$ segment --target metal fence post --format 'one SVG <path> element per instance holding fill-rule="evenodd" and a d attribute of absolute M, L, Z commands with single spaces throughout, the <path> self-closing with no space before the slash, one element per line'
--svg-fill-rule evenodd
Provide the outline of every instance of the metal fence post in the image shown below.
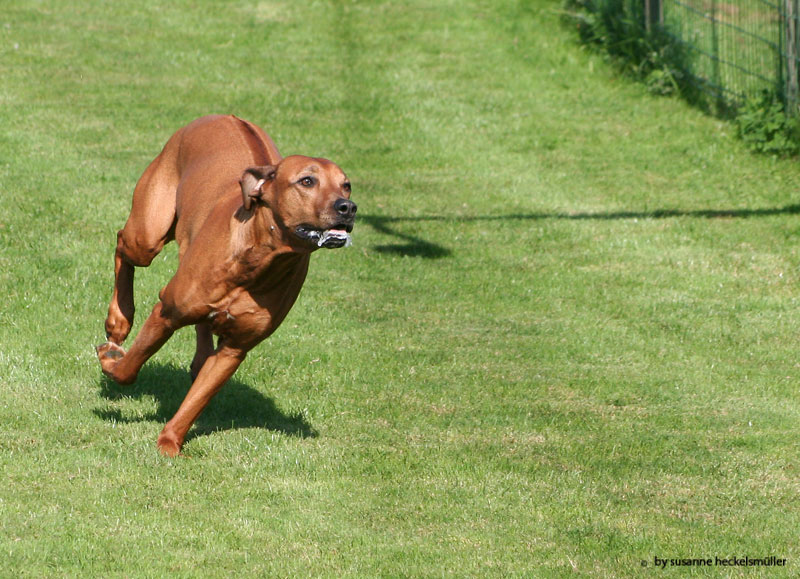
<path fill-rule="evenodd" d="M 711 41 L 711 51 L 712 55 L 711 68 L 711 81 L 716 98 L 716 104 L 719 113 L 724 111 L 726 106 L 723 83 L 721 73 L 721 60 L 719 46 L 719 23 L 717 9 L 717 4 L 718 0 L 711 0 L 710 5 Z"/>
<path fill-rule="evenodd" d="M 647 31 L 652 31 L 654 25 L 661 25 L 663 22 L 663 9 L 661 0 L 644 0 L 645 16 L 645 23 Z M 793 0 L 785 0 L 789 2 Z"/>
<path fill-rule="evenodd" d="M 786 61 L 786 73 L 784 90 L 785 94 L 787 112 L 791 115 L 797 115 L 798 93 L 798 57 L 800 57 L 800 52 L 798 44 L 798 21 L 798 0 L 784 0 L 785 57 Z"/>

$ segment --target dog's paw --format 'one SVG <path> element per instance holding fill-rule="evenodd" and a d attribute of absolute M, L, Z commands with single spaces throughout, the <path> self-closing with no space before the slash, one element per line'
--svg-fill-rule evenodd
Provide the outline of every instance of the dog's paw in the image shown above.
<path fill-rule="evenodd" d="M 110 359 L 114 361 L 121 359 L 125 354 L 125 350 L 114 342 L 108 341 L 96 347 L 97 354 L 101 361 L 104 359 Z"/>
<path fill-rule="evenodd" d="M 162 431 L 162 432 L 158 438 L 157 444 L 160 454 L 169 458 L 173 458 L 180 455 L 181 448 L 181 444 L 171 435 Z"/>
<path fill-rule="evenodd" d="M 113 342 L 106 342 L 105 344 L 101 344 L 95 348 L 97 351 L 97 355 L 101 358 L 110 358 L 113 360 L 118 360 L 125 355 L 125 350 L 118 346 Z"/>
<path fill-rule="evenodd" d="M 122 379 L 114 373 L 115 368 L 118 363 L 126 354 L 125 350 L 118 345 L 110 341 L 96 347 L 96 351 L 100 362 L 103 373 L 109 378 L 121 384 L 129 384 L 130 382 Z"/>

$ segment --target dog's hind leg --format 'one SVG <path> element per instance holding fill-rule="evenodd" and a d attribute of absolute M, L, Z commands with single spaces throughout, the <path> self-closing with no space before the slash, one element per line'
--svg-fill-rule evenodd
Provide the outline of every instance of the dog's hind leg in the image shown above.
<path fill-rule="evenodd" d="M 109 341 L 120 344 L 125 340 L 131 329 L 134 313 L 133 283 L 135 266 L 126 260 L 123 252 L 122 231 L 118 231 L 118 241 L 115 256 L 115 279 L 114 288 L 105 323 L 106 336 Z"/>
<path fill-rule="evenodd" d="M 147 267 L 174 234 L 173 228 L 176 215 L 176 191 L 178 184 L 177 171 L 174 170 L 173 147 L 168 143 L 164 150 L 149 166 L 137 184 L 134 192 L 131 213 L 123 229 L 118 232 L 115 256 L 115 280 L 113 293 L 105 323 L 106 335 L 109 341 L 118 345 L 125 340 L 131 329 L 135 309 L 133 291 L 134 267 Z"/>
<path fill-rule="evenodd" d="M 214 352 L 213 336 L 210 323 L 202 322 L 195 325 L 197 342 L 196 347 L 196 351 L 190 367 L 192 381 L 195 380 L 200 370 L 207 360 Z"/>

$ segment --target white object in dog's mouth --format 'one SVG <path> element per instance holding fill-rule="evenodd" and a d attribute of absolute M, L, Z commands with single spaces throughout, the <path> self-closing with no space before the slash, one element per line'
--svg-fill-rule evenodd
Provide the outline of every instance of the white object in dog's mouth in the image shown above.
<path fill-rule="evenodd" d="M 336 248 L 349 246 L 352 244 L 352 240 L 348 232 L 343 229 L 333 228 L 325 230 L 311 229 L 304 227 L 300 227 L 296 230 L 299 237 L 310 241 L 316 243 L 318 247 L 331 248 Z"/>
<path fill-rule="evenodd" d="M 318 247 L 334 248 L 337 247 L 349 247 L 352 243 L 352 238 L 345 230 L 339 229 L 329 229 L 322 232 L 317 242 Z"/>

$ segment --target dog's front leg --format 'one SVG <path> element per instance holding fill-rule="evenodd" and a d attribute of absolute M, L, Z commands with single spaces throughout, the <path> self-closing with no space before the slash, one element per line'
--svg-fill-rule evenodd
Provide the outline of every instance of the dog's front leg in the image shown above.
<path fill-rule="evenodd" d="M 134 382 L 142 366 L 172 335 L 177 328 L 172 321 L 164 315 L 162 303 L 158 302 L 137 335 L 130 349 L 126 352 L 119 345 L 112 342 L 107 342 L 97 347 L 97 352 L 104 374 L 119 384 L 127 385 Z"/>
<path fill-rule="evenodd" d="M 174 417 L 166 424 L 158 439 L 158 446 L 161 453 L 166 456 L 173 457 L 179 454 L 186 435 L 194 422 L 213 397 L 234 373 L 246 356 L 246 350 L 230 347 L 223 342 L 214 354 L 210 356 L 200 370 L 187 395 Z"/>

